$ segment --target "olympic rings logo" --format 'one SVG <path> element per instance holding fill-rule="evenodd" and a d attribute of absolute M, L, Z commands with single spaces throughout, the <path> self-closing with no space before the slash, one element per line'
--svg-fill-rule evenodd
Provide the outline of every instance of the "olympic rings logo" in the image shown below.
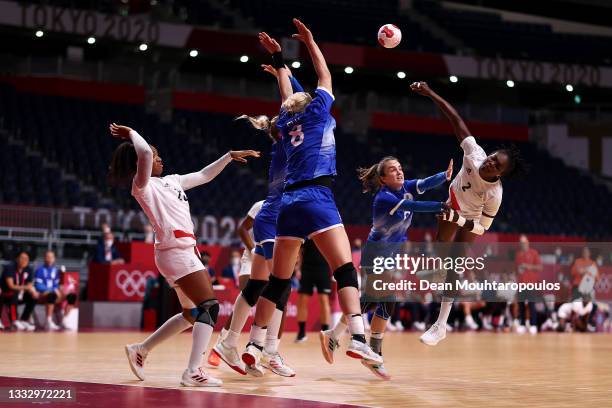
<path fill-rule="evenodd" d="M 144 272 L 144 273 L 138 270 L 134 270 L 130 272 L 124 269 L 122 269 L 117 273 L 115 281 L 116 285 L 122 291 L 125 296 L 130 297 L 137 295 L 143 298 L 145 294 L 146 282 L 148 278 L 156 278 L 157 275 L 152 271 L 149 270 Z"/>

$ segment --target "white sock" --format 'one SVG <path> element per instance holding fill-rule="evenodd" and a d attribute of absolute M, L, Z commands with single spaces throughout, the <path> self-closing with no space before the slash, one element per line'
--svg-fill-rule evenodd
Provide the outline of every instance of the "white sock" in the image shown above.
<path fill-rule="evenodd" d="M 213 329 L 211 325 L 195 321 L 197 322 L 193 325 L 192 340 L 192 347 L 188 366 L 189 370 L 193 371 L 197 369 L 201 366 L 203 354 L 205 353 L 212 335 Z"/>
<path fill-rule="evenodd" d="M 337 340 L 344 334 L 347 329 L 347 324 L 342 320 L 344 319 L 340 319 L 332 330 L 331 335 L 331 337 Z"/>
<path fill-rule="evenodd" d="M 251 311 L 251 306 L 247 303 L 241 293 L 236 299 L 234 306 L 232 320 L 230 324 L 230 330 L 234 332 L 240 333 L 244 327 Z"/>
<path fill-rule="evenodd" d="M 251 327 L 249 342 L 255 343 L 257 345 L 261 347 L 263 347 L 266 335 L 267 329 L 267 328 L 258 327 L 254 323 Z"/>
<path fill-rule="evenodd" d="M 164 341 L 175 335 L 180 333 L 190 327 L 191 327 L 191 323 L 185 319 L 182 313 L 178 313 L 169 319 L 160 327 L 142 342 L 142 345 L 148 352 Z"/>
<path fill-rule="evenodd" d="M 276 352 L 278 348 L 278 342 L 279 344 L 278 335 L 279 331 L 282 320 L 283 310 L 275 309 L 273 313 L 272 317 L 269 323 L 266 335 L 265 346 L 265 352 L 272 354 Z"/>
<path fill-rule="evenodd" d="M 226 335 L 222 341 L 226 347 L 237 347 L 238 342 L 240 334 L 239 332 L 235 332 L 230 329 L 230 330 L 227 331 Z"/>
<path fill-rule="evenodd" d="M 452 308 L 453 301 L 451 300 L 449 301 L 442 301 L 441 304 L 439 315 L 437 320 L 436 323 L 444 327 L 445 327 L 446 323 L 447 323 L 450 312 Z"/>
<path fill-rule="evenodd" d="M 365 335 L 364 322 L 363 318 L 361 314 L 357 314 L 348 317 L 349 321 L 349 330 L 352 336 L 353 335 Z"/>
<path fill-rule="evenodd" d="M 219 343 L 221 341 L 226 337 L 228 330 L 223 327 L 220 332 L 218 340 Z"/>

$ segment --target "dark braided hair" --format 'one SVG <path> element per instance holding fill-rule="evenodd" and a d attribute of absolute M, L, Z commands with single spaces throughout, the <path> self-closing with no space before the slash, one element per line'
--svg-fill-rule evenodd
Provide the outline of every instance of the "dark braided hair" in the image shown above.
<path fill-rule="evenodd" d="M 108 174 L 108 181 L 111 186 L 120 187 L 126 186 L 131 182 L 137 171 L 137 154 L 133 144 L 127 141 L 120 144 L 113 153 Z"/>
<path fill-rule="evenodd" d="M 503 146 L 496 151 L 506 154 L 508 158 L 508 167 L 502 175 L 502 177 L 506 178 L 523 177 L 527 175 L 530 169 L 530 167 L 521 155 L 521 153 L 517 146 L 513 144 L 507 146 Z"/>

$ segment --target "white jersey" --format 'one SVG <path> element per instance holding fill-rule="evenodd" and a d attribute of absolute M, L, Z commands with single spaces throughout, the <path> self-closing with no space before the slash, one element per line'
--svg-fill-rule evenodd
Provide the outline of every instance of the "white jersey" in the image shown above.
<path fill-rule="evenodd" d="M 196 245 L 196 240 L 193 233 L 194 227 L 190 213 L 190 209 L 187 197 L 181 185 L 179 175 L 175 174 L 162 177 L 151 177 L 144 188 L 138 188 L 133 181 L 132 186 L 132 194 L 138 202 L 147 216 L 155 232 L 155 249 L 181 248 L 192 247 Z"/>
<path fill-rule="evenodd" d="M 483 213 L 494 217 L 497 213 L 501 204 L 503 191 L 501 183 L 499 180 L 495 182 L 489 182 L 482 179 L 479 174 L 479 168 L 488 156 L 483 149 L 478 145 L 473 136 L 468 136 L 460 143 L 464 153 L 462 168 L 452 181 L 449 188 L 449 199 L 447 203 L 454 209 L 460 212 L 460 214 L 469 220 L 479 221 Z"/>
<path fill-rule="evenodd" d="M 262 207 L 265 200 L 261 200 L 253 204 L 251 208 L 249 210 L 247 214 L 247 216 L 253 219 L 254 220 L 257 215 L 260 211 Z M 252 240 L 254 240 L 253 233 L 253 229 L 249 230 L 249 236 L 250 234 Z"/>

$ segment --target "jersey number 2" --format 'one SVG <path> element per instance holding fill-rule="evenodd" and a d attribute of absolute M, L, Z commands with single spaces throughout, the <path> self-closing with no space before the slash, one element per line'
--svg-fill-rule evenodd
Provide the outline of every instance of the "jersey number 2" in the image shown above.
<path fill-rule="evenodd" d="M 304 139 L 304 134 L 302 131 L 302 125 L 297 125 L 288 133 L 291 137 L 291 144 L 294 146 L 298 146 L 303 143 Z"/>

